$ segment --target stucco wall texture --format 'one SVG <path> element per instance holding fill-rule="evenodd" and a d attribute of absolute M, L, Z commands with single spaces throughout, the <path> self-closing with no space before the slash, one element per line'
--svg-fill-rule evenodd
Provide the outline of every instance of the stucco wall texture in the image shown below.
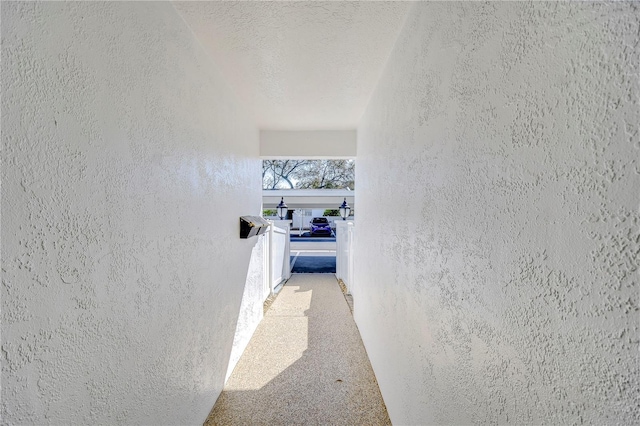
<path fill-rule="evenodd" d="M 225 383 L 230 376 L 247 346 L 257 327 L 264 317 L 265 285 L 268 278 L 266 273 L 268 261 L 268 256 L 267 235 L 264 234 L 252 240 L 255 244 L 252 251 L 240 307 L 237 322 L 233 343 L 225 376 Z"/>
<path fill-rule="evenodd" d="M 355 315 L 393 424 L 640 424 L 639 333 L 640 186 L 639 79 L 640 14 L 637 3 L 427 3 L 415 4 L 358 128 L 358 223 L 378 223 L 374 231 L 359 228 L 355 245 Z"/>
<path fill-rule="evenodd" d="M 260 213 L 259 134 L 218 72 L 170 3 L 2 3 L 2 424 L 202 424 L 222 388 L 229 359 L 251 253 L 257 239 L 239 240 L 238 216 Z"/>

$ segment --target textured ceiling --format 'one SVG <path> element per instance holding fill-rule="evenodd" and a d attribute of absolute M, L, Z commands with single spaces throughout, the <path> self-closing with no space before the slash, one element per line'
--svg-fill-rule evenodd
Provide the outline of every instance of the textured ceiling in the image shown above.
<path fill-rule="evenodd" d="M 344 129 L 356 127 L 394 44 L 411 3 L 405 2 L 208 2 L 174 2 L 175 7 L 223 73 L 261 129 Z"/>

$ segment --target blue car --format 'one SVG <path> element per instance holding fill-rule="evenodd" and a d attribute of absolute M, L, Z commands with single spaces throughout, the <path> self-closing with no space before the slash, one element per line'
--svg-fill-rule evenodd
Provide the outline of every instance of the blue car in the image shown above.
<path fill-rule="evenodd" d="M 322 217 L 315 217 L 310 223 L 311 233 L 310 231 L 311 236 L 321 236 L 319 235 L 331 236 L 332 232 L 331 227 L 329 222 L 326 218 Z"/>

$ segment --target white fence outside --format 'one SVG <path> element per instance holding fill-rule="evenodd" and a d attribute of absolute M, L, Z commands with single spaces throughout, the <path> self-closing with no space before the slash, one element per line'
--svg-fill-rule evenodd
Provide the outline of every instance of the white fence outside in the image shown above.
<path fill-rule="evenodd" d="M 353 246 L 355 227 L 353 221 L 336 221 L 336 277 L 344 282 L 348 292 L 350 293 L 350 287 L 353 283 Z"/>
<path fill-rule="evenodd" d="M 292 224 L 290 228 L 294 231 L 294 235 L 296 235 L 310 229 L 310 223 L 314 217 L 325 217 L 331 225 L 331 229 L 336 229 L 337 223 L 341 222 L 343 221 L 341 217 L 333 216 L 324 216 L 320 213 L 317 210 L 315 215 L 312 210 L 306 210 L 296 209 L 293 214 L 293 220 L 286 221 Z M 279 221 L 276 216 L 267 216 L 266 219 L 278 222 L 285 222 L 285 221 Z M 355 217 L 351 216 L 346 220 L 353 222 Z"/>
<path fill-rule="evenodd" d="M 290 221 L 270 221 L 271 224 L 266 241 L 268 253 L 267 260 L 267 281 L 265 284 L 265 299 L 282 283 L 290 278 Z"/>

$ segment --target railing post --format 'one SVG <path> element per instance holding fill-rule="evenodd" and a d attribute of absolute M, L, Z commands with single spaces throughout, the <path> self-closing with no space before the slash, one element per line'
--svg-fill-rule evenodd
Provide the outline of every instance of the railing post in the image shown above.
<path fill-rule="evenodd" d="M 283 277 L 286 281 L 291 277 L 290 250 L 290 235 L 291 229 L 289 223 L 287 223 L 286 229 L 285 240 L 284 267 Z"/>
<path fill-rule="evenodd" d="M 354 258 L 353 253 L 353 248 L 355 227 L 353 222 L 348 222 L 347 229 L 348 229 L 347 248 L 348 255 L 347 272 L 347 276 L 348 284 L 346 285 L 348 293 L 351 293 L 351 290 L 354 283 L 354 267 L 353 262 Z"/>
<path fill-rule="evenodd" d="M 269 261 L 268 273 L 269 284 L 270 296 L 274 294 L 274 281 L 273 274 L 274 276 L 273 266 L 275 245 L 274 240 L 274 221 L 269 221 L 270 224 L 269 229 L 269 252 L 268 257 Z"/>
<path fill-rule="evenodd" d="M 350 287 L 353 283 L 352 269 L 353 269 L 352 245 L 353 227 L 353 222 L 338 220 L 335 222 L 336 226 L 336 277 L 342 280 L 348 291 L 350 291 Z"/>

